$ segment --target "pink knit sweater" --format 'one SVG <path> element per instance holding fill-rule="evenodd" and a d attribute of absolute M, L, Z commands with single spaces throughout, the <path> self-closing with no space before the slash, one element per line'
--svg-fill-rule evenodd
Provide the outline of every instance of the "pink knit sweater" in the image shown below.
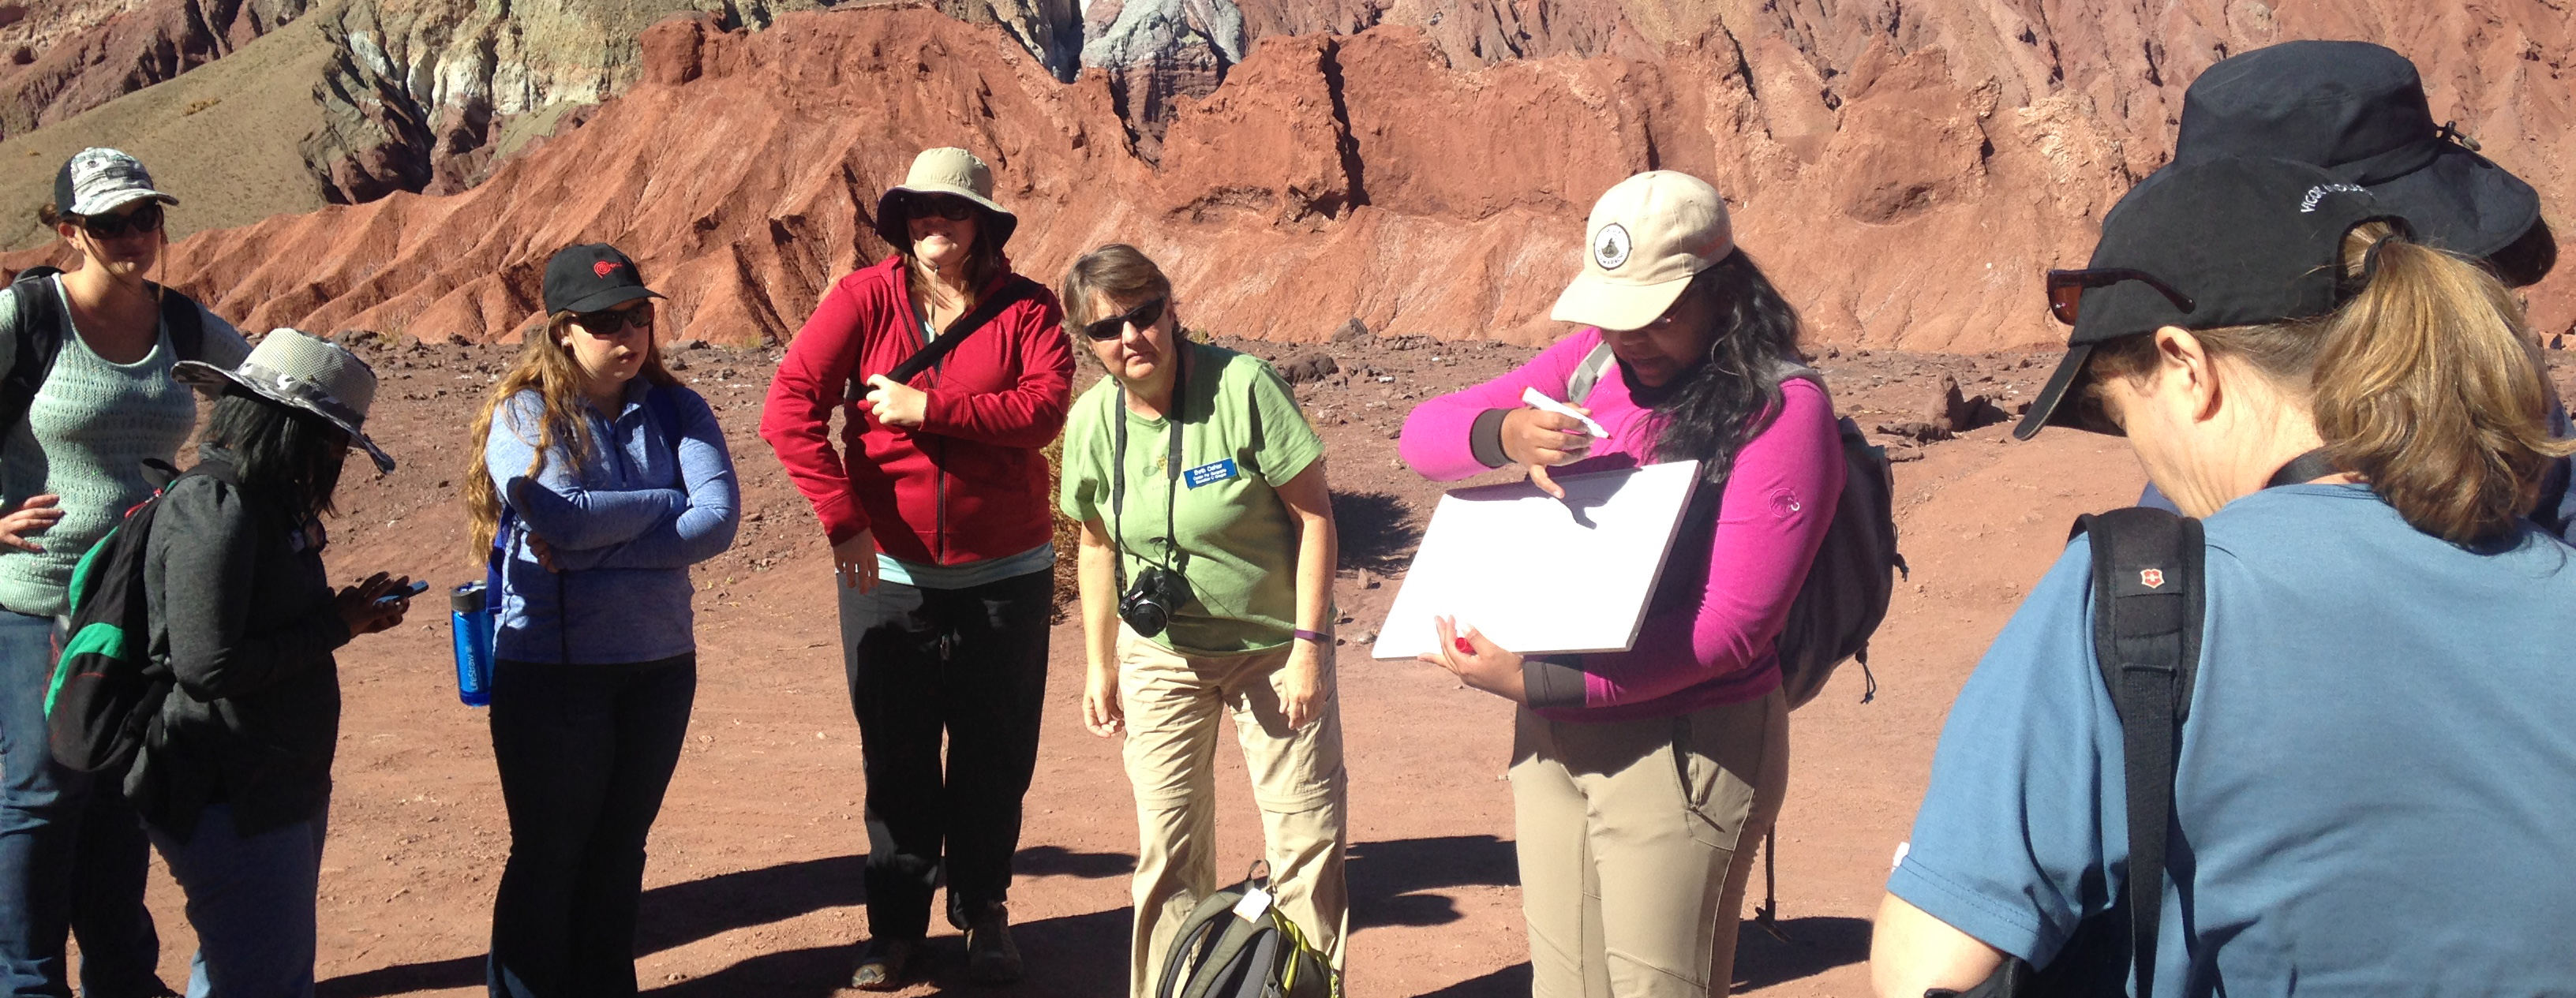
<path fill-rule="evenodd" d="M 1694 602 L 1661 594 L 1630 651 L 1578 656 L 1585 679 L 1585 706 L 1538 709 L 1553 721 L 1604 721 L 1671 716 L 1762 697 L 1779 684 L 1776 639 L 1835 511 L 1845 474 L 1831 402 L 1822 388 L 1807 379 L 1784 381 L 1781 415 L 1740 451 L 1726 484 L 1706 557 L 1706 583 Z M 1562 400 L 1572 371 L 1602 339 L 1599 330 L 1586 328 L 1556 343 L 1523 366 L 1492 381 L 1423 402 L 1409 415 L 1400 440 L 1400 457 L 1421 474 L 1438 482 L 1464 479 L 1491 470 L 1473 454 L 1470 438 L 1474 422 L 1486 410 L 1518 408 L 1526 386 Z M 1661 418 L 1634 400 L 1625 379 L 1616 368 L 1606 370 L 1584 405 L 1611 435 L 1584 460 L 1555 471 L 1572 474 L 1651 462 Z"/>

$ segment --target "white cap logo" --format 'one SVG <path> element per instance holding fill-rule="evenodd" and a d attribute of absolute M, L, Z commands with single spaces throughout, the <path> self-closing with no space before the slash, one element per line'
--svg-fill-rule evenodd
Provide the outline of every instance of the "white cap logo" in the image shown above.
<path fill-rule="evenodd" d="M 1615 270 L 1628 261 L 1632 248 L 1631 237 L 1622 224 L 1612 223 L 1603 227 L 1594 240 L 1593 257 L 1597 266 L 1606 271 Z"/>

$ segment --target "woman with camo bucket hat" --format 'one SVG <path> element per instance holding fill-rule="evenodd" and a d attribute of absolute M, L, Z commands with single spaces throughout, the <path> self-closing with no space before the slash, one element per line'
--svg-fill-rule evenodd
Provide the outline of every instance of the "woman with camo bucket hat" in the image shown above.
<path fill-rule="evenodd" d="M 195 465 L 165 488 L 144 538 L 143 576 L 150 647 L 174 681 L 126 781 L 126 793 L 182 890 L 199 945 L 190 996 L 311 995 L 317 936 L 316 903 L 340 713 L 335 650 L 357 636 L 396 627 L 409 607 L 409 579 L 381 573 L 335 589 L 322 558 L 329 536 L 323 524 L 350 450 L 365 450 L 380 471 L 393 463 L 363 432 L 377 384 L 372 370 L 345 349 L 291 329 L 274 330 L 234 369 L 191 360 L 176 365 L 175 376 L 216 395 Z"/>

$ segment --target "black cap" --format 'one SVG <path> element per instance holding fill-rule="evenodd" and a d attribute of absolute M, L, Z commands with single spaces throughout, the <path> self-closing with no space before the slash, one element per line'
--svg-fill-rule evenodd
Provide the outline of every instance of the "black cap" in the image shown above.
<path fill-rule="evenodd" d="M 557 252 L 548 261 L 541 288 L 546 312 L 594 312 L 638 298 L 662 296 L 644 286 L 632 260 L 607 243 L 573 245 Z"/>
<path fill-rule="evenodd" d="M 2171 165 L 2124 197 L 2108 214 L 2087 270 L 2130 270 L 2148 275 L 2191 303 L 2187 309 L 2145 280 L 2118 280 L 2083 291 L 2066 355 L 2014 433 L 2027 440 L 2044 425 L 2076 425 L 2063 401 L 2078 384 L 2092 349 L 2098 344 L 2171 326 L 2195 330 L 2273 323 L 2328 314 L 2348 297 L 2350 284 L 2341 278 L 2341 240 L 2354 226 L 2383 218 L 2405 223 L 2365 188 L 2316 166 L 2278 159 L 2223 157 Z"/>
<path fill-rule="evenodd" d="M 2369 42 L 2295 41 L 2261 48 L 2219 61 L 2201 74 L 2186 91 L 2180 120 L 2175 163 L 2219 156 L 2277 157 L 2325 167 L 2347 181 L 2368 187 L 2391 211 L 2408 219 L 2425 243 L 2485 258 L 2513 243 L 2539 221 L 2539 198 L 2531 186 L 2454 139 L 2448 126 L 2434 123 L 2416 66 L 2399 53 Z"/>

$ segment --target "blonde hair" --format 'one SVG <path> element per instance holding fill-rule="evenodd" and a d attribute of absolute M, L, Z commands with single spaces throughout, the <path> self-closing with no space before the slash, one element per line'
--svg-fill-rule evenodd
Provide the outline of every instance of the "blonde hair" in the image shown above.
<path fill-rule="evenodd" d="M 2554 439 L 2546 418 L 2554 393 L 2518 302 L 2493 273 L 2472 259 L 2412 242 L 2383 221 L 2353 228 L 2341 245 L 2341 270 L 2359 291 L 2329 315 L 2283 323 L 2194 331 L 2212 354 L 2234 356 L 2283 386 L 2301 386 L 2333 466 L 2362 478 L 2415 528 L 2455 543 L 2476 543 L 2509 534 L 2538 497 L 2539 481 L 2550 462 L 2576 451 L 2576 442 Z M 2087 369 L 2094 379 L 2143 378 L 2155 365 L 2153 336 L 2132 336 L 2098 349 Z"/>
<path fill-rule="evenodd" d="M 480 564 L 498 533 L 502 501 L 485 459 L 484 441 L 488 441 L 498 410 L 521 392 L 535 389 L 543 407 L 535 440 L 520 437 L 536 451 L 526 474 L 532 478 L 544 470 L 550 450 L 561 441 L 580 467 L 594 458 L 595 452 L 587 421 L 581 417 L 583 372 L 562 341 L 576 313 L 565 311 L 551 314 L 542 330 L 528 335 L 513 366 L 498 381 L 472 422 L 468 459 L 462 471 L 463 493 L 473 545 L 469 560 Z M 676 380 L 662 364 L 657 343 L 648 340 L 646 360 L 638 375 L 657 386 L 675 386 Z"/>

